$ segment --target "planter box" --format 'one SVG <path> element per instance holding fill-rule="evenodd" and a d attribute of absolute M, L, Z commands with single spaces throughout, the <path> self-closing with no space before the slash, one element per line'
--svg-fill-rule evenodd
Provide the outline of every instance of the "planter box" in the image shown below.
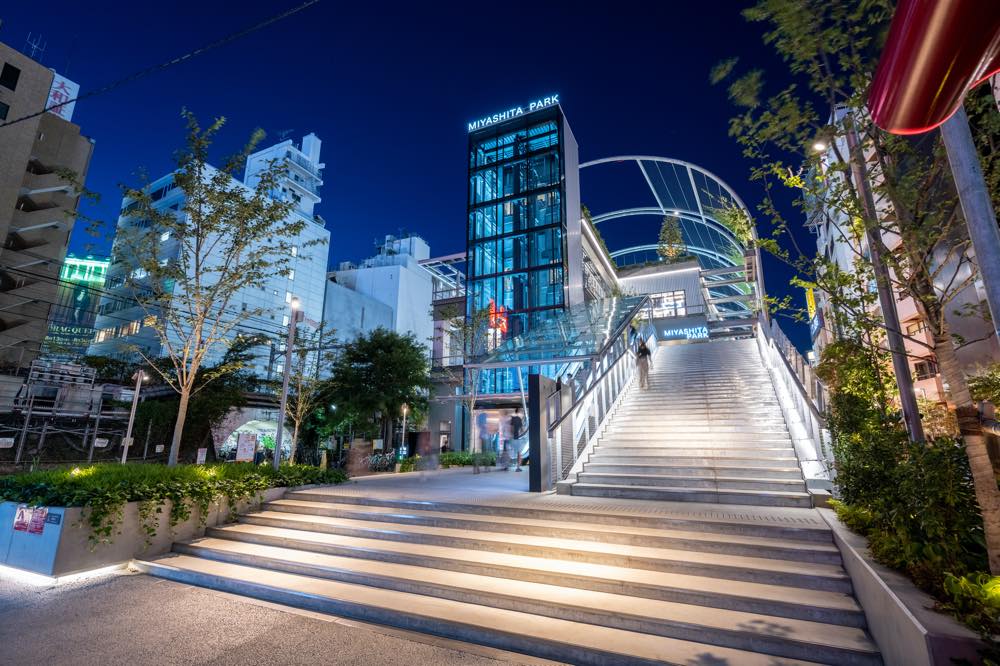
<path fill-rule="evenodd" d="M 843 525 L 832 510 L 821 509 L 820 513 L 832 529 L 835 541 L 853 585 L 855 595 L 866 615 L 869 631 L 878 645 L 886 666 L 911 666 L 950 665 L 957 663 L 981 664 L 979 652 L 983 645 L 978 634 L 949 616 L 934 610 L 935 600 L 920 590 L 904 576 L 874 561 L 868 551 L 866 539 Z"/>
<path fill-rule="evenodd" d="M 12 502 L 0 502 L 0 564 L 47 576 L 58 577 L 99 568 L 126 563 L 136 557 L 151 557 L 168 552 L 175 541 L 192 539 L 204 535 L 205 527 L 214 526 L 228 521 L 233 512 L 224 498 L 211 506 L 204 527 L 199 526 L 199 511 L 197 507 L 192 508 L 191 516 L 171 529 L 169 525 L 170 501 L 164 503 L 156 534 L 147 547 L 145 534 L 140 522 L 137 502 L 127 503 L 123 508 L 123 519 L 111 543 L 92 546 L 89 540 L 91 532 L 89 525 L 81 524 L 82 507 L 52 507 L 48 509 L 49 520 L 40 534 L 13 530 L 17 504 Z M 262 492 L 263 501 L 270 501 L 283 497 L 288 488 L 272 488 Z M 241 502 L 235 508 L 235 513 L 242 513 L 253 507 L 254 502 Z"/>

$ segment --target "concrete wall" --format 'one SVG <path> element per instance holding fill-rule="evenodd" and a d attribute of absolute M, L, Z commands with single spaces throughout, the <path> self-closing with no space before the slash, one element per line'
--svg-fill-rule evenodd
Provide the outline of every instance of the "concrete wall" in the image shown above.
<path fill-rule="evenodd" d="M 327 326 L 335 329 L 337 339 L 341 342 L 348 342 L 379 327 L 393 329 L 393 315 L 392 308 L 366 295 L 354 291 L 329 280 L 326 286 L 326 296 L 324 308 L 324 320 Z"/>
<path fill-rule="evenodd" d="M 91 547 L 89 526 L 81 524 L 83 509 L 76 507 L 49 507 L 49 514 L 60 517 L 58 524 L 46 524 L 42 534 L 31 534 L 12 530 L 17 503 L 0 502 L 0 564 L 48 576 L 57 577 L 127 562 L 136 557 L 152 557 L 169 551 L 174 542 L 204 536 L 206 526 L 214 526 L 227 521 L 233 512 L 224 499 L 211 506 L 204 526 L 199 526 L 199 509 L 193 507 L 190 518 L 171 529 L 169 525 L 169 514 L 171 503 L 167 502 L 158 518 L 156 534 L 148 545 L 139 515 L 139 502 L 125 504 L 118 534 L 114 535 L 112 543 Z M 283 497 L 288 488 L 272 488 L 262 493 L 262 501 L 271 501 Z M 236 513 L 246 512 L 255 506 L 257 502 L 241 502 L 235 508 Z"/>

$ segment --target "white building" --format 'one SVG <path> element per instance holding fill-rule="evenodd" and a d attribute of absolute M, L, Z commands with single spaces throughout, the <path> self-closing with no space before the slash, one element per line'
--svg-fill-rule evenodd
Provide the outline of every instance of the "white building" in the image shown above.
<path fill-rule="evenodd" d="M 402 334 L 412 333 L 419 342 L 430 347 L 434 329 L 431 312 L 432 275 L 419 264 L 430 257 L 429 247 L 423 239 L 413 235 L 398 239 L 388 235 L 376 254 L 357 265 L 347 262 L 341 264 L 339 269 L 330 273 L 326 289 L 324 320 L 328 327 L 335 329 L 338 342 L 348 342 L 381 326 Z"/>
<path fill-rule="evenodd" d="M 288 140 L 252 154 L 247 160 L 243 184 L 253 188 L 272 160 L 284 160 L 287 168 L 274 198 L 295 203 L 290 214 L 307 222 L 293 248 L 293 256 L 287 273 L 271 275 L 262 287 L 247 288 L 233 298 L 229 307 L 234 312 L 261 309 L 264 314 L 250 318 L 237 330 L 246 334 L 270 334 L 280 340 L 287 326 L 291 299 L 297 296 L 307 319 L 319 320 L 323 314 L 329 237 L 322 218 L 314 214 L 314 206 L 320 202 L 319 188 L 322 184 L 320 153 L 321 141 L 312 133 L 304 138 L 299 146 Z M 160 343 L 155 331 L 145 324 L 150 315 L 132 299 L 131 287 L 126 285 L 127 262 L 115 262 L 116 246 L 106 283 L 106 295 L 102 297 L 95 324 L 96 336 L 87 353 L 120 358 L 134 358 L 133 346 L 142 348 L 150 355 L 161 355 Z M 174 184 L 172 172 L 151 183 L 149 189 L 156 209 L 183 211 L 185 194 Z M 271 348 L 263 347 L 257 353 L 250 370 L 259 376 L 268 376 L 272 361 L 280 365 L 280 354 L 273 354 Z M 118 222 L 119 228 L 144 222 L 128 216 L 132 200 L 122 200 L 122 213 Z M 163 256 L 177 255 L 177 242 L 166 233 L 161 238 Z M 219 361 L 225 349 L 220 346 L 205 362 L 210 365 Z"/>

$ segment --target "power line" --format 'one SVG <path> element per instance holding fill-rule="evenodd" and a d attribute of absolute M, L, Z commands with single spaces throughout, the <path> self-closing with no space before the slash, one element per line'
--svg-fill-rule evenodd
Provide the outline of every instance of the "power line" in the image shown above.
<path fill-rule="evenodd" d="M 41 115 L 53 109 L 109 92 L 148 75 L 165 69 L 191 59 L 257 31 L 299 12 L 319 2 L 321 0 L 308 0 L 301 4 L 254 25 L 210 43 L 173 59 L 135 72 L 123 78 L 97 89 L 61 103 L 48 106 L 37 112 L 20 117 L 0 125 L 0 129 Z"/>

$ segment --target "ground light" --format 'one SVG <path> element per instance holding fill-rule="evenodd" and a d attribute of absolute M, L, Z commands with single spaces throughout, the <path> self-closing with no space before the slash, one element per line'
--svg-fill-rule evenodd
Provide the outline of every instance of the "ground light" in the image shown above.
<path fill-rule="evenodd" d="M 0 577 L 19 582 L 39 586 L 55 586 L 79 581 L 126 569 L 129 562 L 124 562 L 59 577 L 54 577 L 4 565 L 0 565 Z"/>

